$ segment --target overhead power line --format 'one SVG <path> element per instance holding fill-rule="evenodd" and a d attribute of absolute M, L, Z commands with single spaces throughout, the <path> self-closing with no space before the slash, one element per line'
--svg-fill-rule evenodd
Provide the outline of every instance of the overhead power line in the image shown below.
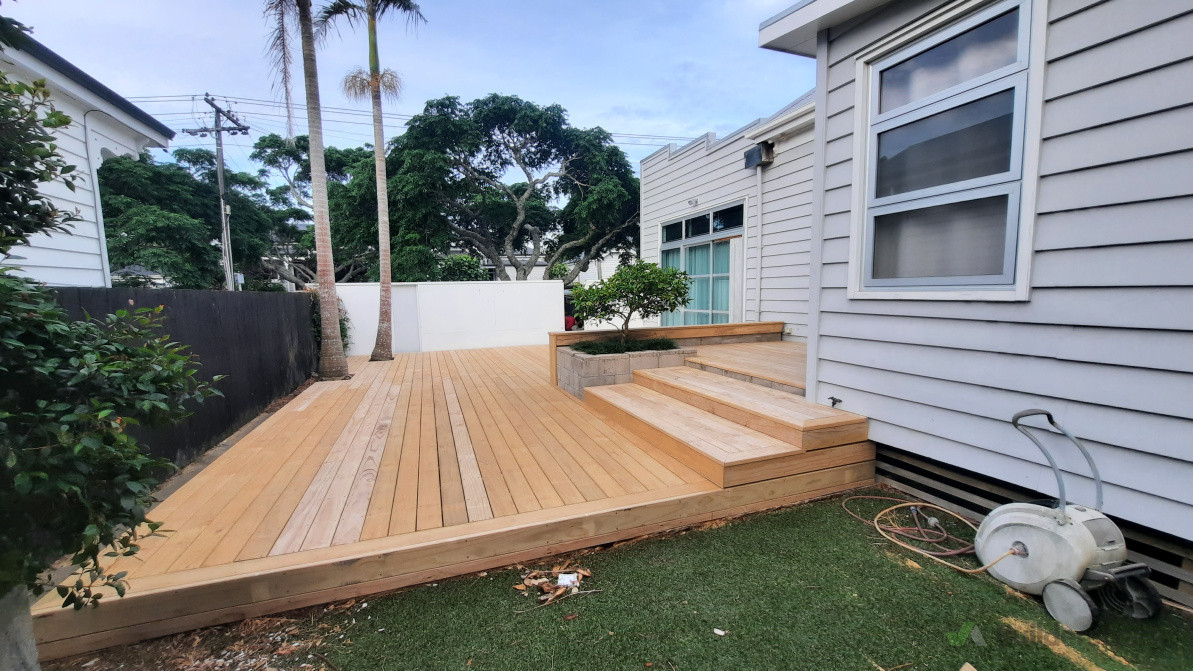
<path fill-rule="evenodd" d="M 653 140 L 662 142 L 650 146 L 662 146 L 671 142 L 689 142 L 697 138 L 692 137 L 641 133 L 629 133 L 609 131 L 610 135 L 616 138 L 625 138 L 633 140 Z M 164 103 L 189 102 L 199 96 L 187 94 L 183 95 L 145 96 L 130 97 L 129 101 L 145 103 Z M 223 99 L 245 105 L 267 107 L 284 110 L 284 103 L 272 100 L 237 96 L 219 96 Z M 371 111 L 358 109 L 330 106 L 322 106 L 321 111 L 334 114 L 364 117 L 371 120 Z M 381 116 L 388 120 L 398 120 L 405 121 L 411 119 L 412 115 L 386 112 Z M 371 121 L 359 121 L 333 118 L 332 121 L 348 124 L 371 125 Z M 264 112 L 253 112 L 253 114 L 260 115 L 284 117 L 284 114 L 271 114 Z M 305 112 L 306 105 L 296 104 L 292 107 L 297 111 Z M 619 144 L 635 145 L 640 143 L 615 141 Z"/>

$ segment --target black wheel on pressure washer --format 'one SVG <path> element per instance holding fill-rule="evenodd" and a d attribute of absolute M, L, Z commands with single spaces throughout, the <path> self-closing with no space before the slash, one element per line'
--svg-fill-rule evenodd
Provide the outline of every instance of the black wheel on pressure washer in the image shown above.
<path fill-rule="evenodd" d="M 1162 611 L 1162 600 L 1153 583 L 1146 578 L 1138 576 L 1129 576 L 1116 583 L 1108 584 L 1097 590 L 1099 600 L 1106 608 L 1137 619 L 1146 619 L 1155 617 Z"/>
<path fill-rule="evenodd" d="M 1043 588 L 1042 597 L 1048 613 L 1057 621 L 1074 631 L 1081 632 L 1091 629 L 1097 622 L 1099 610 L 1093 600 L 1077 582 L 1070 579 L 1059 579 L 1051 582 Z"/>

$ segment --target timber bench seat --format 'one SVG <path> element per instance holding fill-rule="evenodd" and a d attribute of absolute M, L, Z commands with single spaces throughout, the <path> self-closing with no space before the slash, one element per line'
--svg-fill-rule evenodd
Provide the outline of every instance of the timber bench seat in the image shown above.
<path fill-rule="evenodd" d="M 875 447 L 867 441 L 868 427 L 865 417 L 812 403 L 794 395 L 686 367 L 635 371 L 635 383 L 591 387 L 585 390 L 585 402 L 718 485 L 726 487 L 873 460 Z"/>

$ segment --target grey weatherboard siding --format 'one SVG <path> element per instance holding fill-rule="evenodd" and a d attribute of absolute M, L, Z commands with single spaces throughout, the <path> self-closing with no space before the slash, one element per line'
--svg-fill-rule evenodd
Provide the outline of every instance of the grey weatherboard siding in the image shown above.
<path fill-rule="evenodd" d="M 855 55 L 871 43 L 946 3 L 937 0 L 893 2 L 820 34 L 817 125 L 823 211 L 818 290 L 810 351 L 818 357 L 814 398 L 825 404 L 832 395 L 844 400 L 843 408 L 871 417 L 871 439 L 1040 491 L 1055 492 L 1054 480 L 1041 455 L 1007 421 L 1015 411 L 1030 407 L 1049 408 L 1090 447 L 1106 481 L 1106 512 L 1187 539 L 1193 539 L 1193 7 L 1191 0 L 1052 0 L 1047 6 L 1046 51 L 1031 58 L 1046 58 L 1041 135 L 1025 141 L 1041 143 L 1030 301 L 1010 303 L 847 299 L 853 144 Z M 1092 485 L 1081 458 L 1061 441 L 1048 440 L 1068 478 L 1072 498 L 1092 503 Z"/>

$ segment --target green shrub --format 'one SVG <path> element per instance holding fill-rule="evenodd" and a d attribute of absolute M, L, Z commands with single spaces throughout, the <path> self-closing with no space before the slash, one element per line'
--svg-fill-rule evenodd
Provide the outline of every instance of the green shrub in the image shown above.
<path fill-rule="evenodd" d="M 306 289 L 312 300 L 312 331 L 317 351 L 321 351 L 322 335 L 321 304 L 318 298 L 317 289 Z M 337 297 L 339 317 L 339 329 L 344 351 L 347 352 L 351 343 L 350 322 L 343 300 Z"/>
<path fill-rule="evenodd" d="M 153 489 L 171 463 L 147 456 L 126 429 L 130 424 L 169 422 L 189 414 L 184 404 L 218 394 L 211 384 L 197 379 L 198 362 L 162 331 L 162 308 L 121 311 L 100 319 L 72 320 L 45 288 L 5 271 L 0 271 L 0 432 L 6 437 L 0 445 L 0 575 L 0 595 L 21 584 L 39 592 L 43 586 L 38 575 L 65 553 L 80 570 L 74 580 L 58 587 L 65 604 L 79 608 L 98 599 L 97 587 L 110 586 L 123 596 L 123 574 L 108 575 L 101 566 L 101 553 L 110 557 L 135 554 Z"/>
<path fill-rule="evenodd" d="M 621 321 L 620 337 L 623 342 L 628 338 L 629 324 L 634 315 L 647 319 L 679 308 L 687 303 L 690 282 L 686 273 L 674 268 L 661 268 L 653 263 L 639 261 L 634 264 L 622 265 L 607 279 L 589 286 L 575 285 L 572 290 L 575 318 L 583 322 L 594 320 Z"/>
<path fill-rule="evenodd" d="M 572 344 L 572 348 L 587 354 L 595 355 L 645 351 L 669 350 L 678 349 L 678 344 L 670 338 L 652 338 L 648 339 L 621 341 L 623 340 L 602 340 L 588 341 Z"/>
<path fill-rule="evenodd" d="M 0 458 L 0 596 L 25 586 L 39 593 L 44 587 L 42 572 L 66 553 L 78 570 L 73 580 L 58 587 L 66 607 L 98 603 L 98 587 L 109 586 L 122 596 L 126 587 L 123 574 L 107 574 L 99 558 L 135 554 L 153 489 L 170 462 L 148 457 L 125 429 L 131 423 L 172 421 L 188 413 L 184 404 L 219 393 L 209 384 L 194 378 L 199 365 L 181 346 L 160 333 L 162 310 L 121 311 L 100 319 L 72 320 L 46 289 L 5 269 L 0 272 Z M 0 72 L 0 259 L 37 232 L 65 231 L 77 216 L 58 209 L 43 193 L 43 182 L 58 182 L 74 190 L 73 168 L 60 156 L 52 131 L 72 123 L 69 117 L 53 108 L 44 79 L 29 84 L 12 82 Z M 11 42 L 13 23 L 0 17 L 0 43 Z M 148 533 L 155 533 L 160 525 L 149 523 Z"/>
<path fill-rule="evenodd" d="M 483 267 L 480 259 L 466 254 L 457 254 L 448 256 L 439 262 L 439 281 L 484 281 L 489 279 L 489 275 Z"/>

